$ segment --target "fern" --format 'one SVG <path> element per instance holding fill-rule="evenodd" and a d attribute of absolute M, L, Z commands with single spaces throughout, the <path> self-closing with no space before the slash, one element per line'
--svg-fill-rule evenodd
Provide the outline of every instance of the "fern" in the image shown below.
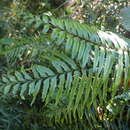
<path fill-rule="evenodd" d="M 99 106 L 103 106 L 120 91 L 126 90 L 129 86 L 128 81 L 130 78 L 129 74 L 130 72 L 130 46 L 128 38 L 126 40 L 111 32 L 104 32 L 97 29 L 93 27 L 70 20 L 63 19 L 59 19 L 52 17 L 44 16 L 41 20 L 40 24 L 43 25 L 43 33 L 48 36 L 49 44 L 52 44 L 54 48 L 53 50 L 46 50 L 47 54 L 39 53 L 40 64 L 33 64 L 29 70 L 22 69 L 21 71 L 15 71 L 14 73 L 2 76 L 0 84 L 3 89 L 4 94 L 12 93 L 14 95 L 19 95 L 25 101 L 27 96 L 32 96 L 32 106 L 39 95 L 47 108 L 51 104 L 57 108 L 63 108 L 57 110 L 58 112 L 53 113 L 51 119 L 60 122 L 65 122 L 68 118 L 70 123 L 73 122 L 73 117 L 76 121 L 76 119 L 81 119 L 85 116 L 91 126 L 95 124 L 97 125 L 99 116 L 96 112 Z M 121 83 L 123 79 L 123 85 Z M 102 118 L 104 119 L 104 114 Z M 94 115 L 91 113 L 95 113 Z"/>
<path fill-rule="evenodd" d="M 0 56 L 4 56 L 6 60 L 8 67 L 16 67 L 16 63 L 17 65 L 18 66 L 20 62 L 26 63 L 31 62 L 35 62 L 36 60 L 35 56 L 36 57 L 38 57 L 41 53 L 45 53 L 45 52 L 47 48 L 52 47 L 50 46 L 48 47 L 48 43 L 46 42 L 46 38 L 43 34 L 40 38 L 35 37 L 37 36 L 28 37 L 24 37 L 16 39 L 12 38 L 4 39 L 6 38 L 0 39 L 1 46 L 0 47 L 1 49 Z"/>
<path fill-rule="evenodd" d="M 67 20 L 61 20 L 51 17 L 52 18 L 45 16 L 47 17 L 43 17 L 43 21 L 48 24 L 49 22 L 51 29 L 53 28 L 51 35 L 52 39 L 57 45 L 63 44 L 64 49 L 65 53 L 70 52 L 71 52 L 71 58 L 74 59 L 80 63 L 82 68 L 83 68 L 88 65 L 90 65 L 89 61 L 92 60 L 93 72 L 95 72 L 102 75 L 104 79 L 108 79 L 108 78 L 114 68 L 114 79 L 112 87 L 113 89 L 113 97 L 116 93 L 116 90 L 120 83 L 123 76 L 124 76 L 124 82 L 126 87 L 128 83 L 127 81 L 129 77 L 128 76 L 130 64 L 130 56 L 129 58 L 130 46 L 129 41 L 124 40 L 117 35 L 113 33 L 109 32 L 103 32 L 93 27 L 89 27 L 89 26 L 83 24 L 79 24 L 78 22 Z M 45 27 L 46 29 L 46 24 Z"/>

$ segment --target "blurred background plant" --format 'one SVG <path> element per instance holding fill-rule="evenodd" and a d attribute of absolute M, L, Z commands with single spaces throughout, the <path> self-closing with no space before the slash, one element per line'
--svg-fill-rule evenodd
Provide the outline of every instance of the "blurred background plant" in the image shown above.
<path fill-rule="evenodd" d="M 38 17 L 44 15 L 42 14 L 52 15 L 60 17 L 66 17 L 70 18 L 86 23 L 96 25 L 99 29 L 104 30 L 113 31 L 118 33 L 122 33 L 128 31 L 123 25 L 122 27 L 122 23 L 120 20 L 120 10 L 125 7 L 129 6 L 129 2 L 126 0 L 74 0 L 45 0 L 14 0 L 10 1 L 6 0 L 1 0 L 0 7 L 1 5 L 0 12 L 0 17 L 1 19 L 0 24 L 1 30 L 2 32 L 0 34 L 2 38 L 2 35 L 8 36 L 10 37 L 19 35 L 23 36 L 24 35 L 31 35 L 36 31 L 34 27 L 33 28 L 32 23 L 39 22 Z"/>

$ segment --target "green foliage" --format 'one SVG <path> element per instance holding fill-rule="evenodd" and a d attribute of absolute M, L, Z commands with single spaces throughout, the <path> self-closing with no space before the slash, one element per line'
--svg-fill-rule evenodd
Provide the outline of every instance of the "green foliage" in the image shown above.
<path fill-rule="evenodd" d="M 106 107 L 107 111 L 108 109 L 108 113 L 109 113 L 107 118 L 110 118 L 110 120 L 116 119 L 117 117 L 121 119 L 119 120 L 123 120 L 127 123 L 126 124 L 128 123 L 129 124 L 130 109 L 129 98 L 130 100 L 129 95 L 129 89 L 128 91 L 123 93 L 123 94 L 115 96 L 109 103 Z"/>
<path fill-rule="evenodd" d="M 104 32 L 99 30 L 94 27 L 67 19 L 60 19 L 48 16 L 44 16 L 39 19 L 40 27 L 43 27 L 43 29 L 41 37 L 46 36 L 43 41 L 51 46 L 53 46 L 53 50 L 48 48 L 44 48 L 40 54 L 41 46 L 36 46 L 37 51 L 38 53 L 34 57 L 34 59 L 37 57 L 40 61 L 31 62 L 28 67 L 24 66 L 20 69 L 21 66 L 17 67 L 21 70 L 15 70 L 3 75 L 0 82 L 1 86 L 1 92 L 5 95 L 19 96 L 22 100 L 26 100 L 31 98 L 31 105 L 34 106 L 38 99 L 39 99 L 43 107 L 39 108 L 43 113 L 44 120 L 46 119 L 48 125 L 50 124 L 49 122 L 57 124 L 72 124 L 80 121 L 87 120 L 90 127 L 95 128 L 100 128 L 102 123 L 97 120 L 104 120 L 106 121 L 111 119 L 106 112 L 99 113 L 98 109 L 102 109 L 105 111 L 109 101 L 116 95 L 121 92 L 128 89 L 129 85 L 128 83 L 130 70 L 130 55 L 129 57 L 130 47 L 129 40 L 121 37 L 111 32 Z M 12 54 L 16 51 L 16 48 L 23 48 L 23 45 L 28 47 L 26 54 L 31 53 L 32 55 L 34 46 L 37 43 L 32 44 L 31 40 L 34 41 L 33 39 L 25 40 L 21 39 L 22 42 L 16 41 L 15 40 L 16 44 L 9 46 L 7 53 L 2 53 L 7 57 L 9 53 Z M 37 39 L 42 46 L 43 42 Z M 33 57 L 29 55 L 29 59 L 33 58 Z M 20 51 L 20 57 L 23 57 Z M 123 85 L 121 83 L 123 78 Z M 37 22 L 33 25 L 36 26 Z M 107 126 L 111 127 L 110 124 Z"/>
<path fill-rule="evenodd" d="M 51 1 L 36 1 L 25 0 L 9 2 L 7 6 L 9 10 L 1 9 L 5 11 L 1 17 L 0 27 L 0 37 L 1 35 L 0 44 L 0 77 L 0 129 L 16 129 L 20 130 L 33 129 L 31 130 L 50 129 L 63 129 L 68 130 L 77 129 L 123 129 L 125 130 L 130 128 L 129 124 L 130 120 L 129 115 L 129 97 L 130 63 L 130 40 L 111 32 L 107 32 L 99 30 L 94 26 L 89 24 L 98 25 L 102 30 L 106 29 L 109 30 L 111 25 L 113 31 L 118 30 L 115 27 L 119 26 L 118 15 L 113 12 L 119 11 L 122 7 L 126 6 L 127 1 L 115 1 L 117 2 L 103 0 L 102 3 L 94 4 L 95 1 L 84 4 L 83 9 L 87 11 L 86 16 L 88 25 L 79 23 L 70 19 L 58 18 L 53 17 L 52 14 L 56 15 L 69 16 L 62 9 L 63 13 L 54 9 L 55 7 Z M 59 5 L 58 9 L 64 6 Z M 74 12 L 72 8 L 70 14 Z M 75 6 L 79 6 L 77 2 Z M 109 8 L 105 8 L 107 4 Z"/>

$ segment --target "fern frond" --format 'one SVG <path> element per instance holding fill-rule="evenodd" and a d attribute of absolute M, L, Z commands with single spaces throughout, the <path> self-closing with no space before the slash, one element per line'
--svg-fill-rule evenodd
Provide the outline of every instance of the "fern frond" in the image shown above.
<path fill-rule="evenodd" d="M 44 30 L 48 30 L 53 42 L 57 45 L 62 45 L 62 47 L 67 54 L 71 55 L 71 58 L 75 60 L 81 64 L 79 65 L 83 68 L 87 66 L 89 66 L 94 69 L 92 69 L 92 73 L 98 73 L 98 74 L 103 76 L 103 80 L 105 80 L 112 75 L 114 80 L 112 81 L 113 83 L 112 87 L 113 91 L 113 97 L 116 93 L 116 91 L 119 86 L 122 79 L 124 79 L 124 87 L 128 86 L 128 80 L 129 76 L 128 76 L 130 64 L 130 55 L 129 57 L 130 49 L 130 42 L 129 40 L 118 36 L 118 35 L 111 32 L 104 32 L 99 30 L 94 27 L 89 26 L 85 24 L 81 24 L 75 21 L 70 20 L 66 19 L 58 19 L 53 17 L 43 16 L 42 20 L 45 24 L 45 26 Z M 51 32 L 50 34 L 49 28 L 50 27 Z"/>
<path fill-rule="evenodd" d="M 14 95 L 19 95 L 24 101 L 27 95 L 28 96 L 32 96 L 32 100 L 31 105 L 35 102 L 37 96 L 41 94 L 42 101 L 47 105 L 54 102 L 54 106 L 57 106 L 65 104 L 66 107 L 61 111 L 61 115 L 60 117 L 55 115 L 55 118 L 57 120 L 56 118 L 62 118 L 63 113 L 66 118 L 66 114 L 68 115 L 70 122 L 73 122 L 70 116 L 73 116 L 76 120 L 76 116 L 78 113 L 78 118 L 82 118 L 83 117 L 86 104 L 88 109 L 91 109 L 92 104 L 94 104 L 96 109 L 98 101 L 99 100 L 95 100 L 97 96 L 98 98 L 102 93 L 103 92 L 98 90 L 99 87 L 102 87 L 101 83 L 103 79 L 96 77 L 95 79 L 92 75 L 92 77 L 87 77 L 87 68 L 81 68 L 80 66 L 67 56 L 61 53 L 55 52 L 52 51 L 52 56 L 47 56 L 41 57 L 45 59 L 48 64 L 48 68 L 47 66 L 37 65 L 33 65 L 31 68 L 31 73 L 27 73 L 25 70 L 21 70 L 21 72 L 17 71 L 12 75 L 4 76 L 1 81 L 1 86 L 3 89 L 4 94 L 12 93 Z M 65 118 L 62 120 L 66 121 L 66 119 Z"/>
<path fill-rule="evenodd" d="M 22 99 L 25 99 L 24 96 L 25 91 L 29 90 L 27 91 L 28 95 L 33 95 L 34 101 L 42 85 L 47 87 L 43 87 L 42 100 L 44 101 L 46 100 L 47 92 L 50 91 L 50 95 L 48 93 L 48 96 L 52 96 L 54 95 L 55 90 L 59 85 L 59 88 L 64 86 L 65 78 L 67 75 L 73 79 L 73 73 L 80 74 L 80 70 L 75 63 L 75 62 L 68 57 L 66 56 L 64 56 L 65 60 L 63 61 L 57 57 L 53 56 L 49 57 L 50 56 L 44 58 L 47 59 L 51 64 L 54 70 L 51 69 L 47 67 L 39 65 L 34 65 L 31 70 L 32 72 L 32 76 L 25 71 L 21 72 L 16 71 L 14 74 L 15 75 L 8 75 L 7 77 L 3 77 L 2 80 L 4 88 L 4 92 L 5 94 L 9 93 L 11 89 L 15 95 L 18 90 L 20 93 L 20 95 Z M 56 104 L 58 103 L 59 99 L 59 97 L 56 97 Z M 68 81 L 67 84 L 70 84 L 71 84 L 72 80 L 70 80 L 70 83 Z M 62 90 L 61 88 L 61 92 L 62 94 Z M 48 99 L 50 97 L 47 97 L 47 98 Z M 68 87 L 68 85 L 65 86 Z M 34 102 L 33 100 L 32 103 Z M 59 55 L 58 53 L 57 55 Z"/>
<path fill-rule="evenodd" d="M 60 19 L 52 17 L 45 16 L 44 15 L 42 19 L 45 24 L 45 29 L 47 25 L 51 25 L 47 27 L 53 29 L 55 33 L 51 33 L 53 34 L 52 37 L 53 38 L 55 39 L 56 38 L 58 39 L 58 37 L 55 37 L 58 35 L 59 37 L 60 40 L 61 37 L 64 38 L 65 39 L 68 35 L 70 36 L 79 38 L 80 40 L 84 40 L 90 44 L 94 45 L 95 46 L 99 46 L 103 47 L 107 49 L 119 50 L 123 50 L 130 51 L 129 46 L 130 48 L 130 45 L 117 35 L 111 32 L 104 32 L 99 30 L 93 26 L 88 25 L 84 24 L 79 24 L 81 23 L 72 20 L 66 19 Z M 48 28 L 47 30 L 49 30 Z M 53 36 L 54 34 L 54 38 Z"/>
<path fill-rule="evenodd" d="M 30 62 L 31 59 L 31 63 L 32 62 L 36 61 L 35 57 L 39 57 L 38 56 L 46 51 L 45 49 L 50 47 L 52 46 L 48 46 L 47 40 L 45 36 L 43 34 L 42 36 L 38 38 L 34 36 L 30 37 L 25 37 L 16 39 L 12 38 L 6 40 L 5 38 L 0 40 L 1 47 L 0 56 L 4 56 L 8 65 L 8 66 L 13 67 L 17 64 L 18 65 L 20 64 L 18 63 L 26 62 L 24 63 L 29 62 Z"/>

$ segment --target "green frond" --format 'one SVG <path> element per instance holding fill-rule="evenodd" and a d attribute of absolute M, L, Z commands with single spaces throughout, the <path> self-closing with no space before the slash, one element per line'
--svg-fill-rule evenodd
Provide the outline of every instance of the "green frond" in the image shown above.
<path fill-rule="evenodd" d="M 88 25 L 84 24 L 79 24 L 81 23 L 72 20 L 66 19 L 60 19 L 52 17 L 47 16 L 43 16 L 43 18 L 42 19 L 45 24 L 50 24 L 50 28 L 52 29 L 52 39 L 60 39 L 61 37 L 65 39 L 68 36 L 76 37 L 79 38 L 80 42 L 82 40 L 84 40 L 90 44 L 96 46 L 103 47 L 107 49 L 111 49 L 116 51 L 117 50 L 123 50 L 130 51 L 130 49 L 127 47 L 130 47 L 130 45 L 128 45 L 128 43 L 123 40 L 117 35 L 111 32 L 104 32 L 97 29 L 93 26 Z M 60 37 L 61 33 L 63 35 Z M 56 36 L 58 35 L 59 37 Z M 54 34 L 53 32 L 54 30 Z M 64 32 L 64 36 L 63 34 Z"/>
<path fill-rule="evenodd" d="M 53 17 L 43 16 L 42 20 L 43 20 L 46 29 L 46 25 L 47 23 L 49 33 L 51 36 L 52 41 L 57 45 L 59 46 L 59 45 L 63 47 L 65 52 L 66 53 L 71 56 L 71 58 L 75 60 L 76 62 L 80 63 L 81 68 L 85 68 L 87 66 L 89 70 L 92 69 L 92 70 L 91 74 L 96 73 L 102 77 L 103 77 L 103 81 L 104 80 L 108 79 L 112 74 L 114 80 L 112 81 L 113 83 L 112 87 L 113 91 L 113 97 L 116 93 L 116 91 L 119 86 L 122 79 L 124 80 L 124 87 L 126 87 L 128 83 L 127 81 L 128 81 L 129 76 L 128 76 L 130 64 L 130 55 L 129 57 L 130 49 L 130 41 L 127 39 L 121 37 L 111 32 L 104 32 L 97 29 L 95 27 L 89 26 L 85 24 L 81 24 L 78 22 L 67 19 L 58 19 Z M 50 32 L 49 29 L 49 25 L 50 27 Z"/>
<path fill-rule="evenodd" d="M 28 61 L 33 59 L 35 60 L 35 57 L 39 56 L 41 54 L 45 51 L 46 48 L 50 48 L 48 47 L 48 43 L 46 42 L 46 38 L 43 34 L 40 38 L 34 37 L 36 36 L 29 37 L 25 37 L 16 39 L 12 38 L 4 39 L 6 38 L 0 39 L 0 45 L 1 43 L 0 49 L 1 47 L 0 56 L 4 56 L 9 67 L 10 66 L 14 66 L 16 67 L 15 65 L 19 63 L 21 61 L 26 61 L 28 58 Z"/>
<path fill-rule="evenodd" d="M 57 106 L 65 104 L 66 107 L 61 112 L 61 116 L 57 118 L 62 118 L 62 114 L 66 114 L 67 114 L 70 119 L 70 115 L 76 118 L 76 114 L 78 114 L 79 118 L 83 118 L 84 112 L 87 103 L 87 109 L 91 109 L 92 104 L 95 104 L 95 110 L 98 102 L 98 101 L 99 100 L 95 101 L 96 97 L 100 96 L 102 92 L 98 90 L 98 88 L 103 86 L 101 84 L 102 80 L 100 78 L 96 77 L 95 79 L 92 75 L 92 77 L 87 77 L 87 68 L 81 68 L 80 66 L 67 56 L 61 53 L 55 52 L 52 51 L 53 56 L 47 56 L 42 58 L 46 59 L 46 63 L 48 60 L 48 68 L 47 66 L 37 65 L 33 65 L 30 70 L 31 72 L 32 73 L 28 73 L 24 70 L 20 71 L 22 72 L 16 71 L 13 75 L 9 75 L 2 78 L 1 82 L 4 94 L 12 93 L 14 95 L 19 95 L 24 101 L 27 96 L 32 96 L 32 100 L 31 104 L 34 104 L 35 101 L 37 96 L 40 95 L 43 102 L 47 105 L 54 102 L 54 106 Z M 72 119 L 69 120 L 72 122 Z M 63 116 L 66 117 L 65 115 Z"/>
<path fill-rule="evenodd" d="M 80 68 L 78 68 L 73 60 L 72 60 L 68 57 L 62 54 L 66 59 L 63 60 L 65 61 L 61 61 L 61 60 L 59 57 L 53 56 L 49 57 L 50 56 L 43 57 L 49 61 L 53 68 L 53 70 L 47 67 L 39 65 L 35 65 L 31 67 L 32 74 L 30 74 L 23 70 L 22 72 L 15 71 L 14 75 L 9 75 L 5 77 L 2 78 L 2 81 L 5 95 L 11 91 L 15 94 L 20 91 L 20 95 L 22 99 L 26 99 L 24 97 L 25 93 L 33 96 L 33 100 L 32 103 L 34 102 L 36 97 L 39 92 L 40 88 L 43 89 L 42 98 L 43 102 L 44 101 L 49 98 L 48 96 L 54 96 L 53 95 L 57 88 L 59 88 L 61 89 L 58 94 L 59 96 L 62 93 L 65 80 L 66 76 L 68 76 L 71 80 L 75 74 L 75 73 L 79 75 L 80 73 Z M 56 104 L 59 102 L 60 96 L 58 97 L 56 97 Z M 69 82 L 67 82 L 66 87 L 67 89 L 68 85 L 70 87 Z M 60 54 L 58 53 L 57 53 L 57 56 Z M 48 92 L 49 90 L 50 94 L 48 94 Z M 72 80 L 69 81 L 72 82 Z M 48 95 L 47 97 L 47 93 Z M 76 73 L 77 72 L 79 73 Z M 70 77 L 71 75 L 71 78 Z M 46 87 L 43 87 L 44 86 Z"/>

